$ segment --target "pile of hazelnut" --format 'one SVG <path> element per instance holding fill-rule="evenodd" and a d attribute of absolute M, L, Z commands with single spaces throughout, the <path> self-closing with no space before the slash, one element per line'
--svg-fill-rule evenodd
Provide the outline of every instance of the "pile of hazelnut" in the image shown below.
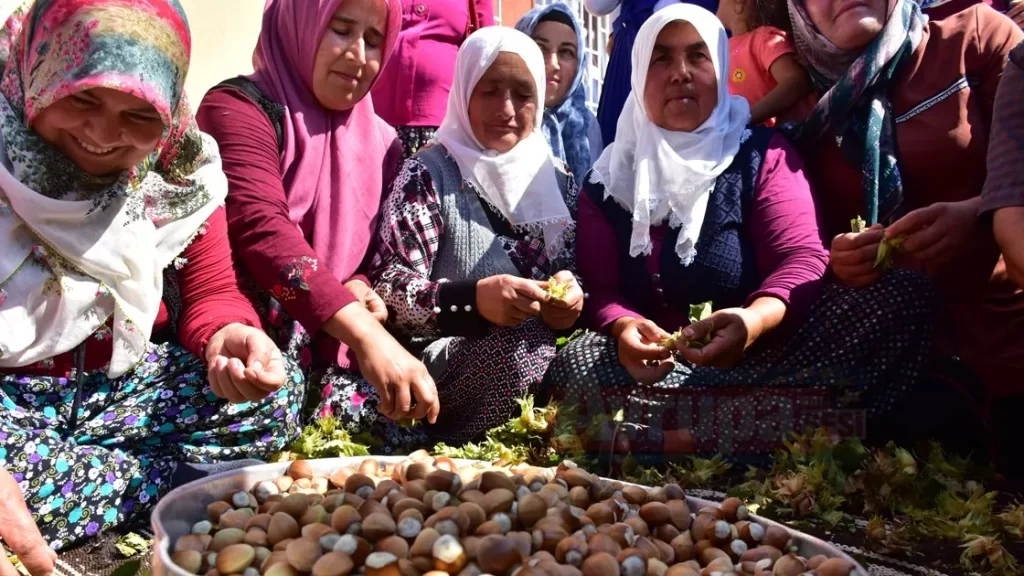
<path fill-rule="evenodd" d="M 514 468 L 459 466 L 449 458 L 434 458 L 421 452 L 399 463 L 383 467 L 373 458 L 325 477 L 315 475 L 306 461 L 293 462 L 283 477 L 258 483 L 249 491 L 238 491 L 208 506 L 208 518 L 194 524 L 190 533 L 174 542 L 172 561 L 186 572 L 211 576 L 345 576 L 352 573 L 370 576 L 475 576 L 485 574 L 497 576 L 715 576 L 796 575 L 847 576 L 856 567 L 845 559 L 817 556 L 807 559 L 798 556 L 788 531 L 776 526 L 766 528 L 750 521 L 746 507 L 736 498 L 693 513 L 679 485 L 647 488 L 601 479 L 567 461 L 555 469 L 522 466 Z"/>

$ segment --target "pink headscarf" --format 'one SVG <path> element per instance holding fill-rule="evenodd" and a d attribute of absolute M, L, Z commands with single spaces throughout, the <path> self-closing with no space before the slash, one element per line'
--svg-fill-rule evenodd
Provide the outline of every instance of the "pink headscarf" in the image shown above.
<path fill-rule="evenodd" d="M 291 221 L 302 231 L 314 250 L 340 282 L 350 280 L 365 257 L 375 230 L 383 184 L 383 167 L 388 150 L 396 138 L 396 132 L 375 114 L 369 93 L 349 111 L 337 112 L 321 107 L 313 92 L 313 68 L 320 43 L 333 16 L 344 0 L 267 0 L 260 35 L 253 59 L 255 71 L 250 77 L 270 99 L 286 108 L 283 124 L 284 149 L 281 161 L 281 171 L 288 202 Z M 402 10 L 400 0 L 384 0 L 388 11 L 382 62 L 382 69 L 395 47 L 401 27 Z"/>

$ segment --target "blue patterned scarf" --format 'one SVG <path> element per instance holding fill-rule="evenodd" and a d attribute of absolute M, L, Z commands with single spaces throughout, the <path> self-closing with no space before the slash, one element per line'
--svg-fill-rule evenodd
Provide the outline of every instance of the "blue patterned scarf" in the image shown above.
<path fill-rule="evenodd" d="M 899 169 L 895 136 L 895 119 L 888 94 L 889 84 L 909 60 L 921 41 L 926 20 L 916 0 L 891 0 L 889 16 L 881 32 L 862 52 L 854 53 L 837 48 L 816 29 L 808 16 L 801 0 L 788 0 L 795 41 L 801 59 L 807 64 L 816 89 L 824 94 L 807 120 L 791 129 L 790 135 L 803 150 L 811 149 L 826 133 L 834 137 L 847 161 L 862 172 L 862 187 L 864 195 L 864 217 L 869 224 L 889 222 L 896 216 L 903 199 L 903 184 Z"/>
<path fill-rule="evenodd" d="M 541 21 L 552 12 L 560 12 L 566 15 L 572 22 L 577 35 L 578 66 L 571 86 L 565 98 L 555 106 L 545 108 L 542 130 L 550 144 L 554 156 L 564 161 L 573 175 L 580 180 L 589 169 L 602 150 L 590 150 L 590 142 L 588 136 L 590 124 L 595 120 L 586 106 L 586 92 L 585 87 L 586 67 L 585 44 L 581 27 L 571 7 L 563 3 L 559 2 L 543 7 L 535 8 L 523 16 L 516 24 L 516 29 L 530 36 Z"/>

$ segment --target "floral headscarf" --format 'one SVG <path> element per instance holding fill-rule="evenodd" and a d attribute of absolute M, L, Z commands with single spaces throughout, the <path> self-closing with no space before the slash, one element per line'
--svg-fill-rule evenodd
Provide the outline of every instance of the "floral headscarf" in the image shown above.
<path fill-rule="evenodd" d="M 107 375 L 115 378 L 131 369 L 146 351 L 163 293 L 163 270 L 178 257 L 226 195 L 227 184 L 214 141 L 198 131 L 183 90 L 192 47 L 185 13 L 177 0 L 37 0 L 19 7 L 0 32 L 0 134 L 2 141 L 0 176 L 0 325 L 11 328 L 0 333 L 0 367 L 21 367 L 70 351 L 102 328 L 112 315 L 113 352 Z M 153 105 L 164 123 L 164 133 L 155 151 L 137 166 L 122 173 L 103 177 L 90 176 L 40 137 L 30 126 L 51 104 L 76 93 L 100 87 L 131 94 Z"/>

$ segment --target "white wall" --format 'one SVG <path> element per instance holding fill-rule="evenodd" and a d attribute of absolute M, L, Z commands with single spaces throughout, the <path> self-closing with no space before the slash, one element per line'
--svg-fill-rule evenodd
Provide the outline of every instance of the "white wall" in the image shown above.
<path fill-rule="evenodd" d="M 186 82 L 186 92 L 194 110 L 198 106 L 207 90 L 227 78 L 252 72 L 252 54 L 260 31 L 264 0 L 181 0 L 189 21 L 192 38 L 192 49 L 190 69 Z"/>

